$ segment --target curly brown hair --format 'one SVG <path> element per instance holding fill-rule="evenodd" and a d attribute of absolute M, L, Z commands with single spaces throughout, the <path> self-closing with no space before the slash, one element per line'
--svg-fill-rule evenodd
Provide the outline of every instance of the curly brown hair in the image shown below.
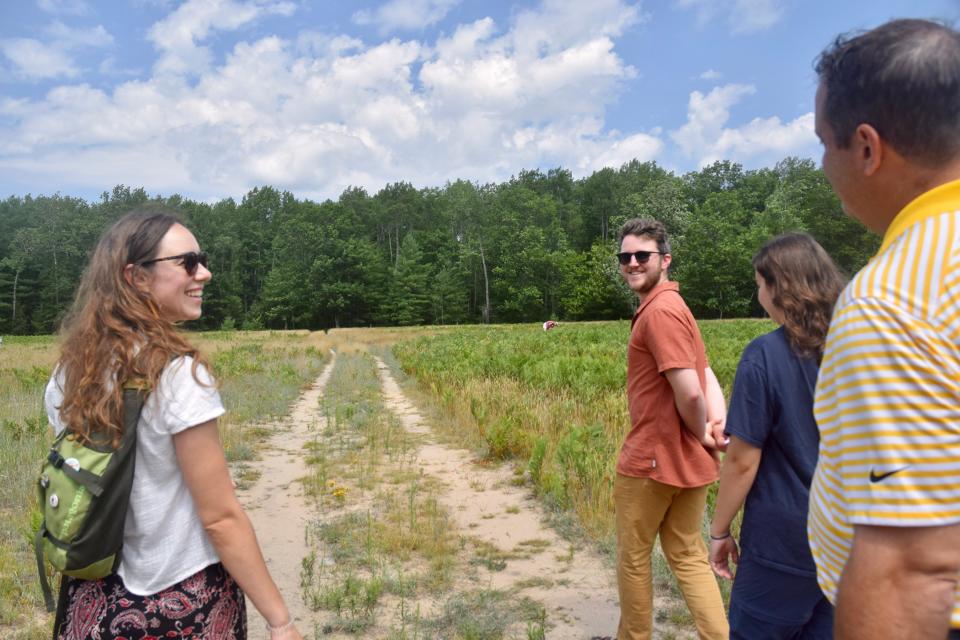
<path fill-rule="evenodd" d="M 821 359 L 834 306 L 847 280 L 820 244 L 806 233 L 789 233 L 772 238 L 756 254 L 752 260 L 753 266 L 763 279 L 770 291 L 772 303 L 782 311 L 784 328 L 792 351 L 799 356 Z"/>
<path fill-rule="evenodd" d="M 155 257 L 159 244 L 171 227 L 182 222 L 170 212 L 158 207 L 129 212 L 109 228 L 101 237 L 82 277 L 73 303 L 61 326 L 61 352 L 56 369 L 62 373 L 64 398 L 59 411 L 66 428 L 82 442 L 90 442 L 92 434 L 106 434 L 117 444 L 123 430 L 123 386 L 135 380 L 149 391 L 155 388 L 162 372 L 172 358 L 189 355 L 194 358 L 194 378 L 198 363 L 206 364 L 196 349 L 179 334 L 172 322 L 164 318 L 148 286 L 150 267 L 139 264 Z"/>

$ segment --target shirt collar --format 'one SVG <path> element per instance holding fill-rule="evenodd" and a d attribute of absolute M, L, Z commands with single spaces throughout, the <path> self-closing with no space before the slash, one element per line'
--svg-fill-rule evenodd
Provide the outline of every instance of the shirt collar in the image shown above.
<path fill-rule="evenodd" d="M 955 180 L 938 186 L 922 194 L 910 202 L 898 213 L 885 232 L 880 250 L 882 252 L 910 227 L 930 217 L 954 209 L 960 201 L 960 180 Z"/>
<path fill-rule="evenodd" d="M 635 317 L 639 315 L 644 308 L 656 297 L 661 293 L 667 291 L 679 291 L 679 285 L 677 282 L 668 280 L 659 283 L 649 292 L 635 313 Z"/>

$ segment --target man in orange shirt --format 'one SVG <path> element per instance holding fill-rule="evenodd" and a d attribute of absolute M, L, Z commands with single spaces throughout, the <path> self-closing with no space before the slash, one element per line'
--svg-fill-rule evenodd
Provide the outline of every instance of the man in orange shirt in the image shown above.
<path fill-rule="evenodd" d="M 707 549 L 702 537 L 702 524 L 708 485 L 718 478 L 718 437 L 722 439 L 725 405 L 718 381 L 709 367 L 699 328 L 680 294 L 677 283 L 669 281 L 668 272 L 672 257 L 665 227 L 657 220 L 629 219 L 621 229 L 619 259 L 622 276 L 641 302 L 634 318 L 628 349 L 627 386 L 631 429 L 625 438 L 617 464 L 614 494 L 618 548 L 618 581 L 621 611 L 618 640 L 650 639 L 652 634 L 652 582 L 650 562 L 654 541 L 659 533 L 662 548 L 694 619 L 700 638 L 711 640 L 728 639 L 729 629 L 719 589 L 708 563 Z"/>

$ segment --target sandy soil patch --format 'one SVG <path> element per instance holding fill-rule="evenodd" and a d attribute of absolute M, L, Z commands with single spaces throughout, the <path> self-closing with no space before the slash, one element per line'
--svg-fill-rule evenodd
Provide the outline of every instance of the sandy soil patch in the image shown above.
<path fill-rule="evenodd" d="M 573 548 L 544 523 L 545 515 L 528 490 L 511 484 L 513 474 L 509 469 L 480 467 L 470 452 L 429 441 L 430 429 L 399 387 L 385 363 L 377 361 L 387 407 L 396 413 L 407 430 L 427 437 L 428 441 L 418 452 L 419 464 L 424 472 L 439 479 L 446 490 L 437 497 L 450 511 L 461 534 L 476 538 L 510 555 L 504 570 L 488 572 L 489 585 L 497 589 L 519 588 L 523 594 L 542 603 L 547 611 L 547 637 L 562 640 L 614 635 L 619 614 L 616 587 L 611 572 L 601 557 L 586 550 Z"/>
<path fill-rule="evenodd" d="M 302 633 L 307 637 L 312 637 L 313 614 L 304 604 L 300 594 L 300 573 L 303 559 L 308 552 L 304 533 L 315 514 L 299 480 L 307 474 L 307 466 L 304 460 L 304 446 L 323 425 L 324 418 L 321 413 L 319 401 L 337 360 L 335 355 L 314 383 L 301 394 L 288 417 L 280 423 L 272 425 L 274 432 L 260 451 L 261 459 L 248 464 L 261 475 L 253 486 L 245 490 L 238 490 L 238 494 L 252 522 L 269 569 Z M 264 620 L 248 600 L 248 640 L 269 640 Z"/>

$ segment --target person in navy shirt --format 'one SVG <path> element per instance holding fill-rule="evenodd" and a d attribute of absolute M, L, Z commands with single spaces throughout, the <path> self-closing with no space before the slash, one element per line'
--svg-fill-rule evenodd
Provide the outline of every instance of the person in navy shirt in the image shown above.
<path fill-rule="evenodd" d="M 808 495 L 817 459 L 819 434 L 813 415 L 813 392 L 833 307 L 845 283 L 842 275 L 822 247 L 807 234 L 793 233 L 776 237 L 763 246 L 753 259 L 759 302 L 779 328 L 752 341 L 743 352 L 736 375 L 724 432 L 730 441 L 722 466 L 715 512 L 710 529 L 710 565 L 721 578 L 734 579 L 730 563 L 738 564 L 728 611 L 732 639 L 809 639 L 832 638 L 833 608 L 817 584 L 816 571 L 807 540 Z M 740 532 L 740 550 L 731 532 L 731 522 L 746 502 Z"/>

